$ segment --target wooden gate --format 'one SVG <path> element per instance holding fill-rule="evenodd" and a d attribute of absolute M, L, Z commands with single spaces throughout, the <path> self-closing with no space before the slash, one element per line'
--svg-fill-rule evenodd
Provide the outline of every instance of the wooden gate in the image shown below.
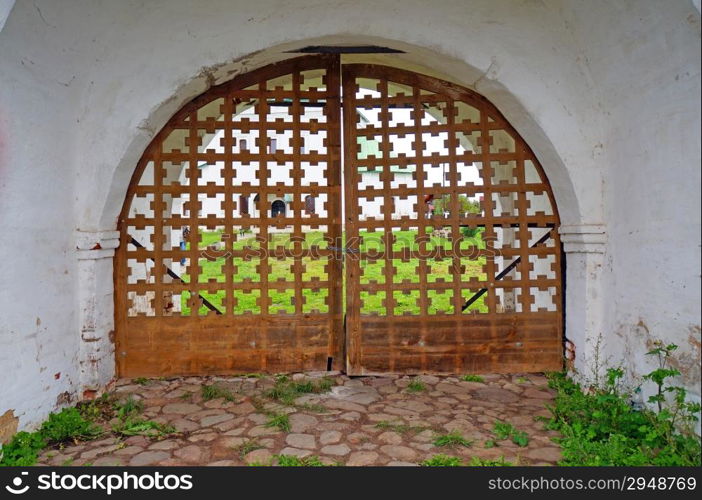
<path fill-rule="evenodd" d="M 486 99 L 466 89 L 430 77 L 386 67 L 356 64 L 343 66 L 343 81 L 347 259 L 347 348 L 349 373 L 416 372 L 453 373 L 542 371 L 560 369 L 562 361 L 562 338 L 560 245 L 557 232 L 558 218 L 550 187 L 533 153 L 497 110 Z"/>
<path fill-rule="evenodd" d="M 121 244 L 115 258 L 117 366 L 120 376 L 145 376 L 341 369 L 353 374 L 392 372 L 430 372 L 443 373 L 559 370 L 562 356 L 561 254 L 557 231 L 558 217 L 550 187 L 533 153 L 488 100 L 466 89 L 429 77 L 382 66 L 340 65 L 338 56 L 309 56 L 274 64 L 214 87 L 179 111 L 149 145 L 134 174 L 120 219 Z M 343 192 L 340 153 L 343 136 L 344 147 Z M 341 98 L 343 84 L 343 134 Z"/>
<path fill-rule="evenodd" d="M 179 111 L 148 147 L 135 173 L 120 220 L 121 244 L 116 259 L 117 366 L 121 376 L 264 372 L 342 368 L 342 265 L 332 248 L 340 246 L 340 91 L 338 59 L 331 57 L 305 57 L 269 66 L 209 90 Z M 312 199 L 317 200 L 315 213 L 305 209 Z"/>

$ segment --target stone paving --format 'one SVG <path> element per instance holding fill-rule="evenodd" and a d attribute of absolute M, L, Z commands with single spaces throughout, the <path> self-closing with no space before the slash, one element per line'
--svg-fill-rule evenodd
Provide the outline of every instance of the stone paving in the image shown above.
<path fill-rule="evenodd" d="M 438 453 L 458 457 L 469 463 L 473 456 L 491 460 L 500 458 L 524 465 L 554 465 L 560 458 L 560 448 L 552 440 L 556 433 L 546 430 L 535 417 L 550 415 L 544 406 L 554 397 L 543 375 L 484 375 L 484 383 L 463 381 L 458 378 L 426 375 L 351 378 L 332 372 L 333 387 L 326 393 L 301 395 L 291 406 L 266 399 L 265 393 L 275 385 L 274 377 L 190 377 L 161 380 L 153 379 L 141 386 L 127 379 L 117 381 L 115 395 L 123 400 L 130 395 L 143 403 L 142 417 L 174 427 L 177 433 L 155 438 L 138 435 L 120 438 L 116 436 L 66 446 L 62 449 L 45 451 L 40 457 L 39 465 L 192 465 L 237 466 L 252 464 L 277 464 L 276 455 L 315 456 L 327 464 L 354 466 L 416 465 Z M 519 447 L 510 440 L 502 440 L 492 446 L 494 424 L 496 420 L 509 422 L 529 436 L 528 447 Z M 215 383 L 230 390 L 235 402 L 223 398 L 204 400 L 201 393 L 203 384 Z M 455 431 L 471 442 L 471 446 L 444 447 L 434 445 L 436 436 Z M 266 425 L 271 412 L 288 415 L 290 430 L 286 432 Z M 329 372 L 291 375 L 295 381 L 319 380 Z M 412 391 L 408 386 L 414 381 L 421 381 L 424 390 Z"/>

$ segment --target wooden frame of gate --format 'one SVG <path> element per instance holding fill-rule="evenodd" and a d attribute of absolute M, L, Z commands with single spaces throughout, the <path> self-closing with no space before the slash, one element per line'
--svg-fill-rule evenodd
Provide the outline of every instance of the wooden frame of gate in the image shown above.
<path fill-rule="evenodd" d="M 561 249 L 557 231 L 559 221 L 550 187 L 534 154 L 494 106 L 478 94 L 445 81 L 394 68 L 360 64 L 342 65 L 345 147 L 346 236 L 350 245 L 347 262 L 347 372 L 357 375 L 388 372 L 453 373 L 520 372 L 555 370 L 562 368 Z M 364 208 L 372 200 L 380 200 L 383 211 L 376 217 L 364 217 Z M 431 196 L 444 200 L 444 214 L 425 211 Z M 377 171 L 381 185 L 364 183 L 359 172 Z M 410 200 L 415 210 L 404 215 L 395 207 L 403 200 Z M 361 141 L 377 143 L 375 155 L 363 151 Z M 441 166 L 441 182 L 429 182 L 429 173 Z M 471 196 L 478 211 L 462 212 L 461 202 L 471 206 Z M 399 268 L 410 264 L 414 274 L 400 276 Z M 378 115 L 374 124 L 363 118 L 362 112 Z M 440 139 L 440 149 L 428 147 L 433 137 Z M 366 243 L 378 232 L 376 249 Z M 402 147 L 402 140 L 410 139 L 413 148 Z M 380 266 L 380 276 L 371 270 L 375 264 Z M 368 306 L 374 300 L 383 306 Z M 405 174 L 402 183 L 396 177 Z M 398 239 L 404 230 L 404 242 Z"/>
<path fill-rule="evenodd" d="M 484 97 L 450 83 L 393 68 L 360 64 L 340 65 L 339 56 L 306 56 L 271 65 L 212 88 L 183 107 L 154 138 L 137 166 L 119 221 L 121 243 L 115 258 L 116 366 L 121 377 L 344 369 L 350 374 L 394 372 L 518 372 L 560 369 L 562 360 L 561 254 L 557 231 L 559 220 L 550 186 L 533 153 L 500 113 Z M 345 202 L 343 211 L 341 186 L 342 84 Z M 409 278 L 398 271 L 398 263 L 415 270 Z M 346 311 L 343 307 L 343 264 L 346 268 Z M 434 202 L 445 211 L 439 215 L 428 209 Z M 412 148 L 398 146 L 398 140 L 411 141 Z M 365 213 L 374 200 L 377 214 Z M 441 182 L 432 179 L 440 166 Z M 372 239 L 381 247 L 368 247 Z"/>
<path fill-rule="evenodd" d="M 121 241 L 115 261 L 116 349 L 118 373 L 122 376 L 143 376 L 223 373 L 275 372 L 343 368 L 341 262 L 331 247 L 340 247 L 340 117 L 338 57 L 312 56 L 285 61 L 245 74 L 207 91 L 180 110 L 151 142 L 137 167 L 119 222 Z M 327 200 L 323 214 L 304 214 L 305 197 L 312 195 Z M 268 199 L 287 199 L 290 209 L 273 220 L 268 205 Z M 304 231 L 309 228 L 323 228 L 324 239 L 307 246 Z M 307 277 L 305 265 L 319 260 L 326 262 L 323 274 Z M 284 246 L 277 244 L 274 235 L 280 228 L 292 228 L 291 237 Z M 302 183 L 305 166 L 323 171 L 313 182 Z M 206 233 L 221 232 L 221 243 L 207 247 Z M 314 151 L 304 145 L 309 138 L 322 135 Z M 206 271 L 212 261 L 218 264 L 222 278 Z M 305 113 L 312 105 L 323 111 L 311 120 Z M 214 182 L 205 177 L 205 168 L 219 170 Z M 203 205 L 220 204 L 215 214 L 203 212 Z M 274 170 L 288 172 L 277 182 L 272 182 Z M 218 133 L 221 141 L 208 149 L 209 140 Z M 275 141 L 287 140 L 287 147 L 274 147 Z M 272 107 L 289 110 L 275 116 Z M 311 298 L 322 305 L 308 308 Z M 280 297 L 285 304 L 274 307 Z"/>

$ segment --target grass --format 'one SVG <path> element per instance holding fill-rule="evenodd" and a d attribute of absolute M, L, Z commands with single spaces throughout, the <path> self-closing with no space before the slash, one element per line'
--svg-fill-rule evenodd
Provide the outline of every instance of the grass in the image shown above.
<path fill-rule="evenodd" d="M 234 290 L 234 314 L 260 314 L 260 291 Z M 327 290 L 307 288 L 302 291 L 302 313 L 328 313 Z M 418 267 L 420 259 L 411 259 L 404 263 L 400 258 L 387 261 L 393 271 L 395 282 L 419 283 Z M 211 281 L 224 284 L 227 280 L 223 269 L 225 258 L 211 260 L 200 258 L 198 264 L 202 269 L 197 281 L 203 285 Z M 242 257 L 233 257 L 235 269 L 232 279 L 237 282 L 248 280 L 259 283 L 261 276 L 258 267 L 261 259 L 246 260 Z M 269 313 L 295 313 L 295 307 L 292 302 L 295 296 L 292 285 L 290 290 L 269 290 Z M 384 261 L 363 260 L 361 264 L 360 284 L 384 283 L 386 278 Z M 294 282 L 293 266 L 294 258 L 277 259 L 269 258 L 268 281 L 284 280 Z M 393 294 L 396 314 L 419 315 L 418 289 L 408 294 L 399 291 Z M 307 282 L 315 279 L 326 280 L 327 259 L 304 257 L 301 262 L 303 266 L 302 280 Z M 433 315 L 442 312 L 451 313 L 453 309 L 452 294 L 430 289 L 428 312 Z M 372 294 L 363 291 L 361 311 L 364 315 L 385 314 L 385 291 Z M 472 279 L 487 280 L 484 272 L 485 256 L 474 259 L 463 259 L 461 263 L 466 268 L 461 277 L 462 281 L 468 281 Z M 428 259 L 427 264 L 427 276 L 430 283 L 451 275 L 451 260 Z M 392 245 L 394 252 L 406 248 L 418 249 L 418 230 L 393 231 L 396 240 Z M 383 248 L 380 232 L 361 232 L 362 241 L 359 248 L 365 251 Z M 427 251 L 443 248 L 450 249 L 452 244 L 449 239 L 432 235 L 431 228 L 427 228 Z M 199 249 L 205 250 L 207 246 L 222 241 L 222 231 L 201 231 Z M 270 236 L 269 248 L 273 249 L 277 247 L 292 248 L 289 233 L 275 233 Z M 200 291 L 201 295 L 222 311 L 226 291 L 220 290 L 215 292 Z M 311 231 L 305 235 L 305 247 L 310 248 L 315 245 L 325 249 L 327 243 L 323 241 L 323 232 Z M 253 234 L 233 242 L 234 251 L 247 247 L 260 249 L 260 243 Z M 459 245 L 462 250 L 473 246 L 484 250 L 485 244 L 481 234 L 462 240 Z M 181 315 L 192 315 L 190 291 L 181 294 Z M 487 312 L 485 297 L 481 297 L 463 313 Z M 185 265 L 181 274 L 186 283 L 191 281 Z M 205 315 L 209 310 L 201 305 L 198 314 Z M 464 299 L 468 299 L 473 293 L 466 289 Z"/>
<path fill-rule="evenodd" d="M 324 467 L 328 465 L 321 462 L 317 456 L 312 456 L 301 458 L 296 456 L 286 455 L 274 455 L 274 459 L 277 459 L 278 466 L 287 467 Z"/>
<path fill-rule="evenodd" d="M 469 447 L 473 445 L 473 441 L 465 439 L 461 434 L 456 431 L 453 432 L 436 436 L 433 442 L 434 446 L 441 447 L 460 447 L 458 446 Z"/>
<path fill-rule="evenodd" d="M 119 419 L 124 420 L 140 413 L 143 411 L 143 402 L 136 400 L 130 395 L 124 402 L 118 403 L 115 404 L 114 408 L 116 411 L 116 415 Z"/>
<path fill-rule="evenodd" d="M 144 419 L 137 417 L 130 417 L 114 425 L 112 429 L 115 434 L 128 437 L 138 435 L 154 438 L 161 438 L 176 433 L 176 429 L 172 426 L 149 420 Z"/>
<path fill-rule="evenodd" d="M 247 454 L 253 451 L 264 448 L 264 446 L 260 444 L 256 438 L 254 438 L 246 441 L 237 447 L 235 448 L 239 453 L 240 458 L 244 458 Z"/>
<path fill-rule="evenodd" d="M 521 447 L 525 447 L 528 446 L 529 440 L 528 434 L 515 428 L 511 423 L 500 421 L 499 420 L 494 422 L 493 433 L 497 441 L 511 439 L 516 444 Z"/>
<path fill-rule="evenodd" d="M 150 380 L 144 377 L 137 377 L 132 380 L 133 383 L 139 385 L 143 386 L 148 384 Z"/>
<path fill-rule="evenodd" d="M 473 382 L 484 383 L 485 381 L 483 377 L 478 375 L 470 374 L 466 374 L 461 377 L 461 380 L 469 382 Z"/>
<path fill-rule="evenodd" d="M 442 454 L 437 454 L 426 460 L 425 460 L 419 464 L 423 466 L 436 467 L 456 467 L 464 465 L 460 458 L 446 455 Z"/>
<path fill-rule="evenodd" d="M 489 459 L 484 459 L 474 456 L 471 460 L 468 465 L 471 466 L 485 466 L 489 467 L 498 466 L 514 466 L 515 464 L 511 462 L 505 460 L 503 456 L 498 459 L 491 460 Z"/>
<path fill-rule="evenodd" d="M 295 406 L 295 400 L 299 397 L 305 394 L 317 394 L 327 392 L 332 388 L 334 383 L 332 379 L 326 377 L 318 380 L 294 381 L 285 375 L 276 377 L 275 386 L 266 392 L 265 396 L 284 405 Z"/>
<path fill-rule="evenodd" d="M 213 384 L 211 385 L 203 385 L 201 388 L 201 394 L 202 398 L 206 401 L 222 398 L 226 401 L 232 402 L 237 400 L 236 399 L 230 390 L 217 384 Z"/>
<path fill-rule="evenodd" d="M 279 414 L 276 413 L 268 415 L 269 420 L 266 422 L 265 427 L 273 428 L 274 427 L 280 430 L 285 432 L 289 432 L 291 428 L 288 414 Z"/>
<path fill-rule="evenodd" d="M 394 422 L 388 421 L 380 421 L 374 427 L 381 429 L 390 430 L 402 434 L 409 433 L 418 434 L 431 428 L 422 426 L 413 426 L 401 423 Z"/>
<path fill-rule="evenodd" d="M 422 392 L 426 390 L 426 385 L 418 379 L 414 379 L 409 382 L 409 383 L 406 388 L 406 391 L 412 393 Z"/>

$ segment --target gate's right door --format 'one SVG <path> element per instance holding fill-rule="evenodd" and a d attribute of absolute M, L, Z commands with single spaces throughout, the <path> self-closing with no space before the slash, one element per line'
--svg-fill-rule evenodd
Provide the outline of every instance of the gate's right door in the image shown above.
<path fill-rule="evenodd" d="M 345 157 L 344 161 L 347 295 L 347 369 L 350 374 L 393 372 L 465 373 L 470 372 L 515 372 L 556 370 L 562 367 L 561 249 L 557 231 L 559 221 L 550 187 L 533 153 L 492 104 L 473 92 L 433 78 L 384 66 L 353 64 L 342 66 Z"/>

